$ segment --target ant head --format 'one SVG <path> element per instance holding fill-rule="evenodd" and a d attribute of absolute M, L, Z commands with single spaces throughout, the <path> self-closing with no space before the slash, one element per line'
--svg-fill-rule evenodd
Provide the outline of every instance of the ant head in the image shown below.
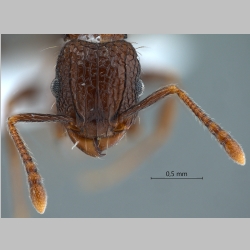
<path fill-rule="evenodd" d="M 64 36 L 64 41 L 69 41 L 75 39 L 83 40 L 85 41 L 97 43 L 102 43 L 111 42 L 119 40 L 123 40 L 127 38 L 127 35 L 125 34 L 68 34 Z"/>

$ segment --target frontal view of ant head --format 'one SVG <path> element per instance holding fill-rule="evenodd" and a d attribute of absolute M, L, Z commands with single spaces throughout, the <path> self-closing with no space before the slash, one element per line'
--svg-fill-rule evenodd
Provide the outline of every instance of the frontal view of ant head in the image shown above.
<path fill-rule="evenodd" d="M 55 72 L 55 77 L 51 84 L 51 90 L 56 102 L 56 114 L 24 113 L 15 115 L 8 118 L 8 128 L 11 136 L 24 164 L 27 175 L 31 200 L 38 213 L 44 213 L 47 205 L 47 195 L 41 177 L 33 160 L 24 142 L 16 129 L 16 122 L 54 122 L 62 124 L 72 142 L 79 150 L 92 157 L 105 157 L 104 151 L 118 143 L 137 121 L 140 111 L 171 95 L 176 95 L 185 104 L 216 139 L 232 160 L 241 165 L 245 165 L 245 156 L 243 150 L 237 141 L 233 138 L 213 120 L 190 98 L 186 92 L 179 87 L 178 82 L 173 82 L 157 90 L 145 98 L 141 99 L 144 88 L 141 74 L 142 70 L 136 50 L 131 43 L 125 40 L 127 36 L 122 34 L 81 34 L 64 35 L 65 44 L 61 49 L 58 57 Z"/>

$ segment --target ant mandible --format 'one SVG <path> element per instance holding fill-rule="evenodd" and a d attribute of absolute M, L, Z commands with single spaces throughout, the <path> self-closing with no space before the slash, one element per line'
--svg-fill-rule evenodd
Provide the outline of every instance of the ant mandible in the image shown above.
<path fill-rule="evenodd" d="M 71 140 L 81 151 L 93 157 L 104 157 L 103 151 L 118 143 L 135 122 L 139 111 L 172 94 L 176 94 L 190 109 L 215 137 L 224 148 L 228 155 L 238 164 L 245 165 L 245 156 L 242 148 L 230 135 L 217 124 L 182 90 L 176 84 L 171 84 L 156 91 L 141 101 L 138 100 L 144 89 L 143 83 L 140 79 L 141 68 L 136 51 L 130 43 L 124 40 L 127 35 L 76 35 L 65 35 L 64 39 L 66 43 L 58 56 L 56 68 L 56 76 L 51 85 L 51 90 L 56 99 L 57 115 L 47 114 L 27 113 L 15 115 L 8 118 L 8 126 L 10 134 L 18 150 L 24 164 L 27 174 L 31 200 L 38 213 L 44 213 L 47 205 L 47 195 L 40 175 L 34 162 L 23 141 L 19 135 L 15 126 L 16 122 L 58 122 L 64 125 Z"/>

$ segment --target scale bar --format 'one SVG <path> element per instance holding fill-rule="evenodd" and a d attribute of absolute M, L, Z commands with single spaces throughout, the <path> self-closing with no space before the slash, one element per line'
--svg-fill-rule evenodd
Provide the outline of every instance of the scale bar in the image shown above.
<path fill-rule="evenodd" d="M 150 178 L 153 179 L 202 179 L 203 181 L 203 177 L 181 177 L 183 178 L 179 177 L 181 178 L 171 177 L 164 177 L 166 178 L 162 177 L 154 177 L 156 178 L 152 177 Z"/>

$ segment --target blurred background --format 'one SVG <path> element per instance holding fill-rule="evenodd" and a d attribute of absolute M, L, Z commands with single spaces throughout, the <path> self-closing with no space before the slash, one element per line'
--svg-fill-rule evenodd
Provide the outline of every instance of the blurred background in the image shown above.
<path fill-rule="evenodd" d="M 131 152 L 145 152 L 150 147 L 144 143 L 154 130 L 158 120 L 157 115 L 165 101 L 163 100 L 139 113 L 141 129 L 126 137 L 116 146 L 108 150 L 107 155 L 100 159 L 92 158 L 81 152 L 76 148 L 72 149 L 73 144 L 67 137 L 59 140 L 55 137 L 57 128 L 52 124 L 26 123 L 17 125 L 19 131 L 36 160 L 48 194 L 48 207 L 43 215 L 38 214 L 34 209 L 29 199 L 26 177 L 19 156 L 16 168 L 11 167 L 16 152 L 8 144 L 6 128 L 6 117 L 10 114 L 25 112 L 55 113 L 52 107 L 55 100 L 50 92 L 50 84 L 54 77 L 56 60 L 62 44 L 62 35 L 2 35 L 1 104 L 1 217 L 8 217 L 123 217 L 176 217 L 180 218 L 209 217 L 250 217 L 250 173 L 248 161 L 250 144 L 249 128 L 250 86 L 250 35 L 128 35 L 128 40 L 137 50 L 144 74 L 151 72 L 176 74 L 181 80 L 181 86 L 193 100 L 235 138 L 242 146 L 246 155 L 246 166 L 240 166 L 232 161 L 209 133 L 195 118 L 182 102 L 176 98 L 177 111 L 168 118 L 173 125 L 162 147 L 152 149 L 150 153 L 142 157 L 138 153 L 136 161 Z M 165 171 L 186 172 L 189 177 L 203 177 L 203 180 L 151 180 L 151 177 L 165 177 Z M 146 88 L 141 100 L 165 84 L 163 82 L 144 82 Z M 14 104 L 10 101 L 23 90 L 23 96 Z M 17 187 L 13 187 L 13 181 Z"/>

